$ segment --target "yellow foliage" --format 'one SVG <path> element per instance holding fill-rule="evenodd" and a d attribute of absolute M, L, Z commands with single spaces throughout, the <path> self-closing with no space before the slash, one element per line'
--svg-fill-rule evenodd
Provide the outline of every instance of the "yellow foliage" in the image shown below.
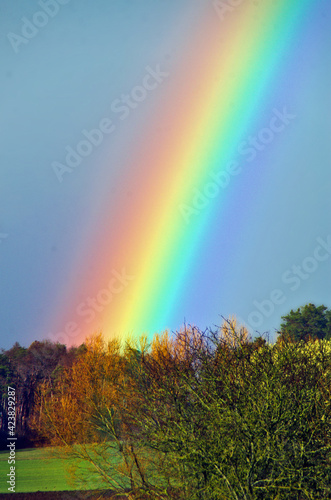
<path fill-rule="evenodd" d="M 229 347 L 234 348 L 238 347 L 249 342 L 251 339 L 250 335 L 246 327 L 237 325 L 237 317 L 233 316 L 226 320 L 225 320 L 221 328 L 221 337 Z"/>

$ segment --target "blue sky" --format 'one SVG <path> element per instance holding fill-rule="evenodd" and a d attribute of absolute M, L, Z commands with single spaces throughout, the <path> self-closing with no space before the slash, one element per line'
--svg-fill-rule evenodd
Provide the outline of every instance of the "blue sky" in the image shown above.
<path fill-rule="evenodd" d="M 48 20 L 27 43 L 18 43 L 9 33 L 21 34 L 25 18 L 32 21 L 41 8 L 38 2 L 2 0 L 0 17 L 1 101 L 0 128 L 0 317 L 1 323 L 0 346 L 7 348 L 17 340 L 24 346 L 46 336 L 41 327 L 48 318 L 50 305 L 61 303 L 61 290 L 65 290 L 69 273 L 76 255 L 76 245 L 83 236 L 87 221 L 98 217 L 98 200 L 90 186 L 95 184 L 95 170 L 82 168 L 72 181 L 59 186 L 50 167 L 52 161 L 61 158 L 66 144 L 76 144 L 83 128 L 92 127 L 108 114 L 111 101 L 140 79 L 143 67 L 162 61 L 170 68 L 175 66 L 206 2 L 195 0 L 117 0 L 71 1 L 57 7 L 53 18 L 41 16 L 40 21 Z M 296 60 L 289 58 L 288 79 L 296 82 L 297 88 L 280 87 L 278 102 L 292 102 L 297 117 L 281 139 L 277 149 L 263 152 L 242 176 L 241 185 L 244 207 L 230 206 L 226 243 L 217 229 L 217 221 L 208 235 L 209 248 L 203 247 L 191 285 L 198 292 L 180 304 L 172 318 L 171 327 L 181 326 L 183 318 L 202 327 L 218 323 L 221 315 L 235 314 L 253 330 L 273 332 L 279 325 L 281 315 L 308 302 L 330 306 L 331 250 L 317 251 L 330 236 L 331 188 L 331 116 L 330 87 L 331 8 L 326 1 L 320 1 L 308 27 Z M 120 176 L 124 159 L 130 154 L 125 145 L 153 109 L 148 106 L 137 115 L 136 121 L 126 123 L 107 149 L 114 160 L 110 172 L 97 170 L 104 178 Z M 216 263 L 225 255 L 237 262 L 228 273 Z M 106 152 L 101 148 L 90 163 L 97 166 Z M 257 172 L 269 168 L 267 184 L 258 184 L 264 178 Z M 231 232 L 231 217 L 241 224 L 241 230 Z M 278 300 L 269 315 L 271 295 Z M 105 181 L 103 190 L 111 194 L 112 187 Z M 259 203 L 245 203 L 251 198 L 258 197 Z M 267 109 L 264 116 L 267 121 L 273 109 Z M 298 265 L 310 271 L 299 271 L 292 268 Z M 257 133 L 264 123 L 256 124 Z M 297 78 L 290 77 L 291 72 L 297 72 Z M 318 262 L 316 255 L 326 256 Z"/>

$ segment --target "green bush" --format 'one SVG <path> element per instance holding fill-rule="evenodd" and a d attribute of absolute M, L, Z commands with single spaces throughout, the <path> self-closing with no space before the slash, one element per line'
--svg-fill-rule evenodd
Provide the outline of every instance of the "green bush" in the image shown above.
<path fill-rule="evenodd" d="M 78 433 L 86 438 L 93 435 L 98 442 L 92 455 L 88 446 L 79 457 L 88 461 L 105 483 L 122 491 L 127 487 L 131 487 L 131 498 L 176 498 L 184 500 L 314 500 L 331 498 L 331 346 L 328 340 L 294 342 L 292 338 L 284 338 L 272 346 L 261 339 L 252 341 L 244 329 L 239 329 L 230 320 L 219 330 L 202 332 L 195 328 L 186 328 L 171 337 L 168 333 L 154 337 L 150 346 L 144 341 L 121 348 L 118 344 L 105 344 L 100 337 L 90 343 L 81 358 L 64 374 L 50 394 L 45 390 L 42 398 L 46 429 L 58 440 L 64 440 L 69 450 Z M 77 454 L 78 447 L 73 445 L 72 452 Z M 75 426 L 58 425 L 77 422 Z M 120 487 L 119 474 L 123 479 Z"/>

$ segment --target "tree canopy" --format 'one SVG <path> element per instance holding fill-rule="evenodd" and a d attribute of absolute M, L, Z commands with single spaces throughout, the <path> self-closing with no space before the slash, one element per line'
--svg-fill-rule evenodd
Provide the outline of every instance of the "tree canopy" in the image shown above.
<path fill-rule="evenodd" d="M 89 479 L 102 479 L 106 487 L 133 499 L 226 500 L 318 500 L 331 497 L 331 363 L 330 312 L 327 307 L 308 304 L 284 316 L 278 341 L 272 344 L 261 337 L 253 339 L 245 328 L 237 325 L 235 319 L 225 320 L 221 328 L 202 330 L 188 325 L 176 332 L 155 334 L 152 339 L 142 338 L 129 341 L 105 340 L 101 334 L 90 337 L 80 347 L 68 349 L 66 345 L 35 341 L 27 349 L 16 343 L 10 350 L 0 352 L 0 381 L 3 391 L 1 403 L 1 426 L 4 449 L 7 445 L 7 384 L 16 387 L 16 431 L 19 438 L 28 434 L 35 444 L 54 445 L 64 457 L 75 458 L 73 473 L 83 487 L 87 470 Z M 84 468 L 77 467 L 75 463 L 84 461 Z"/>
<path fill-rule="evenodd" d="M 310 303 L 302 307 L 300 307 L 295 311 L 291 310 L 290 313 L 281 318 L 285 321 L 281 324 L 280 331 L 280 338 L 281 340 L 285 338 L 297 341 L 301 340 L 306 341 L 310 338 L 313 339 L 331 339 L 331 311 L 326 306 L 322 305 L 317 307 L 313 304 Z"/>

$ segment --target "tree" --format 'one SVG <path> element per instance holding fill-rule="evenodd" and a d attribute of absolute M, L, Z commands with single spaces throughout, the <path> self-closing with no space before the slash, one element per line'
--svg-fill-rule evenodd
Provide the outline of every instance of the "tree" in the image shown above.
<path fill-rule="evenodd" d="M 331 497 L 330 457 L 331 453 L 331 346 L 327 340 L 294 342 L 289 336 L 273 346 L 261 339 L 252 342 L 244 329 L 237 328 L 234 322 L 228 321 L 220 328 L 203 332 L 194 327 L 187 327 L 176 333 L 155 336 L 150 346 L 145 341 L 120 345 L 114 341 L 105 343 L 100 335 L 86 342 L 86 350 L 72 367 L 62 373 L 55 387 L 44 384 L 42 394 L 45 431 L 73 456 L 90 464 L 95 478 L 102 478 L 105 484 L 119 493 L 127 493 L 129 498 L 177 498 L 181 500 L 320 500 Z"/>
<path fill-rule="evenodd" d="M 289 314 L 281 318 L 285 321 L 281 324 L 281 328 L 279 334 L 279 340 L 286 338 L 296 341 L 302 340 L 306 341 L 310 338 L 315 339 L 331 339 L 331 312 L 326 306 L 322 305 L 318 307 L 311 303 L 299 308 L 295 311 L 291 310 Z"/>
<path fill-rule="evenodd" d="M 43 411 L 40 425 L 45 436 L 49 437 L 52 444 L 61 446 L 60 451 L 67 456 L 87 463 L 82 472 L 74 466 L 71 470 L 73 478 L 85 484 L 87 469 L 90 479 L 101 480 L 106 487 L 123 493 L 130 489 L 136 496 L 140 490 L 147 494 L 150 489 L 156 490 L 148 478 L 147 465 L 151 462 L 140 445 L 139 432 L 133 418 L 141 402 L 141 390 L 137 387 L 138 375 L 144 346 L 142 341 L 140 348 L 130 343 L 123 347 L 116 339 L 105 343 L 101 335 L 96 335 L 86 341 L 86 348 L 72 366 L 62 372 L 55 386 L 48 381 L 42 385 L 40 391 L 39 404 Z M 152 498 L 159 498 L 154 490 Z"/>
<path fill-rule="evenodd" d="M 36 393 L 38 388 L 41 383 L 47 381 L 53 385 L 65 366 L 70 366 L 79 354 L 81 348 L 71 348 L 68 353 L 65 345 L 44 340 L 45 341 L 35 341 L 27 348 L 23 347 L 17 342 L 7 351 L 2 350 L 0 354 L 0 384 L 2 389 L 1 412 L 1 430 L 3 435 L 6 431 L 7 413 L 7 401 L 6 397 L 8 385 L 15 387 L 16 391 L 16 425 L 15 432 L 19 442 L 19 446 L 35 444 L 40 444 L 37 421 L 41 419 L 41 415 L 43 410 L 42 405 L 37 407 L 35 399 Z"/>
<path fill-rule="evenodd" d="M 180 498 L 195 500 L 216 499 L 251 500 L 264 499 L 295 500 L 328 498 L 331 492 L 329 469 L 330 465 L 331 433 L 330 381 L 331 353 L 323 343 L 306 345 L 316 350 L 303 349 L 301 344 L 287 341 L 274 347 L 262 342 L 255 343 L 235 330 L 231 322 L 226 322 L 219 332 L 200 332 L 195 329 L 192 342 L 192 332 L 186 332 L 186 341 L 183 345 L 183 334 L 173 340 L 173 344 L 159 342 L 157 356 L 145 356 L 145 388 L 142 397 L 144 403 L 136 413 L 137 426 L 141 431 L 145 446 L 164 455 L 163 473 L 166 480 L 170 475 L 180 491 Z M 180 342 L 179 356 L 175 345 Z M 196 340 L 200 334 L 201 342 Z"/>

